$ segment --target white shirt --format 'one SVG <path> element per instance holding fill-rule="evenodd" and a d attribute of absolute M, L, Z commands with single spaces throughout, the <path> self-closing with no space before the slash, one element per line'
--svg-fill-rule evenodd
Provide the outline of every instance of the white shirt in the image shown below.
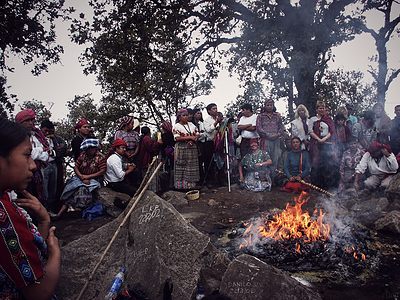
<path fill-rule="evenodd" d="M 395 174 L 399 166 L 396 158 L 392 152 L 387 158 L 384 154 L 377 163 L 374 158 L 373 159 L 368 151 L 363 156 L 361 160 L 355 169 L 356 173 L 360 174 L 364 174 L 367 169 L 368 169 L 371 175 L 382 175 L 382 173 L 387 174 Z"/>
<path fill-rule="evenodd" d="M 253 114 L 249 117 L 241 116 L 240 120 L 239 121 L 238 126 L 243 125 L 247 125 L 251 124 L 252 126 L 256 126 L 257 115 L 255 114 Z M 242 138 L 249 138 L 247 139 L 254 138 L 258 138 L 259 136 L 256 130 L 253 131 L 243 130 L 242 129 L 241 134 Z"/>
<path fill-rule="evenodd" d="M 308 132 L 305 132 L 302 120 L 300 117 L 291 122 L 291 133 L 293 137 L 296 136 L 300 138 L 301 140 L 302 141 L 309 140 L 309 135 L 310 127 L 312 130 L 313 124 L 313 122 L 310 122 L 310 118 L 309 120 L 308 118 L 306 122 L 308 127 Z"/>
<path fill-rule="evenodd" d="M 198 131 L 196 126 L 191 122 L 186 123 L 188 124 L 183 125 L 178 122 L 179 123 L 174 124 L 172 131 L 174 136 L 175 141 L 177 137 L 189 136 L 198 135 Z"/>
<path fill-rule="evenodd" d="M 125 176 L 125 172 L 122 167 L 122 158 L 118 154 L 114 153 L 107 160 L 107 170 L 105 176 L 105 180 L 109 182 L 119 182 L 123 180 Z"/>
<path fill-rule="evenodd" d="M 199 136 L 198 141 L 201 142 L 205 142 L 206 140 L 206 134 L 204 126 L 204 123 L 200 121 L 198 121 L 198 126 Z"/>
<path fill-rule="evenodd" d="M 219 126 L 214 126 L 215 121 L 216 121 L 213 117 L 209 115 L 205 120 L 204 122 L 204 126 L 206 141 L 213 141 L 216 133 L 217 129 Z"/>
<path fill-rule="evenodd" d="M 30 137 L 32 148 L 31 156 L 33 160 L 38 160 L 42 161 L 47 162 L 49 158 L 49 154 L 45 151 L 44 152 L 43 144 L 32 134 Z"/>

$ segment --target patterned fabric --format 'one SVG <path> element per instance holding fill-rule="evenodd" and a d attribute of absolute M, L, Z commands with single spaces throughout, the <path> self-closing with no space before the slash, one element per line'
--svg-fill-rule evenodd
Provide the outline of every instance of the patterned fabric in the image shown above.
<path fill-rule="evenodd" d="M 175 158 L 174 171 L 174 176 L 175 188 L 180 189 L 187 189 L 194 188 L 196 184 L 200 179 L 199 173 L 198 154 L 198 149 L 196 144 L 190 144 L 186 142 L 177 142 L 175 145 L 175 149 L 174 154 Z"/>
<path fill-rule="evenodd" d="M 121 139 L 125 141 L 127 145 L 127 150 L 134 150 L 138 147 L 140 140 L 140 135 L 136 131 L 132 131 L 134 130 L 128 132 L 123 130 L 119 130 L 115 133 L 114 138 L 114 140 L 119 139 Z"/>
<path fill-rule="evenodd" d="M 106 170 L 107 166 L 106 163 L 106 159 L 104 155 L 98 151 L 93 157 L 89 157 L 86 153 L 87 152 L 82 152 L 75 163 L 75 165 L 78 169 L 81 174 L 86 175 L 90 175 L 98 172 L 101 170 Z"/>
<path fill-rule="evenodd" d="M 365 148 L 363 149 L 367 149 L 372 142 L 372 141 L 377 140 L 377 132 L 374 127 L 368 128 L 361 122 L 357 123 L 353 126 L 353 128 L 352 133 L 353 137 L 357 139 L 360 144 Z"/>
<path fill-rule="evenodd" d="M 100 144 L 98 139 L 88 138 L 89 139 L 85 139 L 81 144 L 80 148 L 81 150 L 85 150 L 89 148 L 90 147 L 94 147 L 99 148 Z"/>
<path fill-rule="evenodd" d="M 47 255 L 47 245 L 29 216 L 26 211 L 19 207 L 9 199 L 8 194 L 4 194 L 0 200 L 0 232 L 1 236 L 0 243 L 0 299 L 20 299 L 19 289 L 38 282 L 44 274 L 44 260 Z"/>
<path fill-rule="evenodd" d="M 243 185 L 245 189 L 256 192 L 260 191 L 271 190 L 271 180 L 268 167 L 257 167 L 256 164 L 264 162 L 271 159 L 268 153 L 260 149 L 256 151 L 246 154 L 241 163 L 245 171 L 244 179 L 244 183 Z"/>
<path fill-rule="evenodd" d="M 355 169 L 359 162 L 360 162 L 364 152 L 363 150 L 357 149 L 356 153 L 352 153 L 350 149 L 344 152 L 343 155 L 340 166 L 340 177 L 341 183 L 348 183 L 353 181 L 354 179 Z"/>
<path fill-rule="evenodd" d="M 125 126 L 133 122 L 134 118 L 135 117 L 131 116 L 127 115 L 129 116 L 124 116 L 118 119 L 117 122 L 119 124 L 118 126 L 118 130 L 122 130 Z"/>

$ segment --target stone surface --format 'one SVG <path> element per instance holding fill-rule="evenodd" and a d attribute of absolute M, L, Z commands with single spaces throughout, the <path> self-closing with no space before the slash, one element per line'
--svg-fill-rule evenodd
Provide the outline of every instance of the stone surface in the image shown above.
<path fill-rule="evenodd" d="M 364 225 L 368 226 L 374 224 L 374 222 L 380 218 L 385 214 L 385 210 L 389 204 L 388 200 L 384 197 L 379 198 L 371 198 L 357 203 L 351 208 L 352 214 L 358 221 Z"/>
<path fill-rule="evenodd" d="M 103 299 L 115 275 L 122 264 L 127 267 L 126 283 L 132 286 L 139 286 L 149 299 L 163 299 L 163 285 L 169 277 L 174 285 L 172 299 L 191 299 L 195 290 L 202 270 L 223 272 L 228 266 L 229 260 L 214 248 L 210 243 L 209 237 L 201 233 L 191 225 L 169 204 L 151 192 L 147 192 L 138 204 L 125 226 L 121 227 L 121 231 L 89 284 L 85 293 L 81 299 Z M 60 299 L 75 299 L 89 276 L 118 227 L 129 207 L 118 218 L 89 234 L 62 247 L 62 267 L 61 280 L 57 293 Z M 213 277 L 218 279 L 217 274 Z"/>
<path fill-rule="evenodd" d="M 400 210 L 400 173 L 399 173 L 394 176 L 389 185 L 385 191 L 386 196 L 389 201 L 389 205 L 388 209 L 391 210 Z"/>
<path fill-rule="evenodd" d="M 375 224 L 376 230 L 385 233 L 387 233 L 395 235 L 400 236 L 400 211 L 392 211 L 387 214 L 382 218 L 376 221 Z"/>
<path fill-rule="evenodd" d="M 221 285 L 221 293 L 229 297 L 233 300 L 262 300 L 266 299 L 283 300 L 289 299 L 293 300 L 298 299 L 322 299 L 318 293 L 303 285 L 282 271 L 274 267 L 269 265 L 254 257 L 249 255 L 243 254 L 232 261 L 224 275 Z"/>
<path fill-rule="evenodd" d="M 114 217 L 118 217 L 121 213 L 124 210 L 114 205 L 115 200 L 117 199 L 117 201 L 122 202 L 126 202 L 130 200 L 130 196 L 126 194 L 122 193 L 116 192 L 106 187 L 103 187 L 98 190 L 99 202 L 101 202 L 105 207 L 106 212 L 110 215 Z"/>
<path fill-rule="evenodd" d="M 168 191 L 162 195 L 162 198 L 166 201 L 172 204 L 173 206 L 177 208 L 188 205 L 188 201 L 185 197 L 185 193 L 174 191 Z"/>

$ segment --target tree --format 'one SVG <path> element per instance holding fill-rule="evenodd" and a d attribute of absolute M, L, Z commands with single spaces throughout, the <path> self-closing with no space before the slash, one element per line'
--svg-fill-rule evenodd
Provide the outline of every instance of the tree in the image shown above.
<path fill-rule="evenodd" d="M 26 109 L 32 109 L 36 114 L 36 123 L 39 124 L 44 120 L 46 119 L 50 119 L 51 117 L 51 113 L 50 111 L 43 102 L 34 99 L 30 101 L 26 101 L 20 106 L 21 110 Z"/>
<path fill-rule="evenodd" d="M 371 108 L 376 101 L 375 97 L 376 93 L 376 85 L 365 83 L 363 72 L 357 71 L 345 71 L 341 69 L 335 70 L 328 70 L 325 75 L 323 80 L 317 87 L 317 95 L 318 99 L 325 101 L 328 105 L 333 115 L 336 114 L 338 107 L 348 104 L 352 104 L 354 107 L 354 112 L 357 116 L 361 116 L 363 112 Z"/>
<path fill-rule="evenodd" d="M 10 98 L 15 98 L 15 95 L 7 95 L 7 86 L 6 71 L 12 72 L 14 71 L 7 63 L 7 59 L 11 56 L 16 56 L 20 58 L 24 64 L 33 64 L 32 74 L 39 75 L 42 71 L 46 71 L 49 64 L 57 63 L 60 59 L 60 55 L 63 51 L 62 47 L 56 43 L 55 22 L 58 18 L 66 18 L 72 10 L 71 8 L 64 8 L 64 0 L 3 0 L 0 5 L 0 13 L 1 17 L 0 24 L 1 28 L 0 33 L 0 109 L 1 113 L 12 112 L 14 105 Z"/>
<path fill-rule="evenodd" d="M 365 4 L 365 11 L 374 10 L 381 12 L 384 16 L 384 24 L 378 31 L 368 27 L 365 23 L 361 24 L 361 28 L 372 36 L 375 42 L 377 51 L 377 55 L 370 60 L 377 62 L 378 65 L 376 69 L 371 68 L 370 73 L 376 82 L 377 88 L 377 101 L 383 104 L 385 103 L 386 93 L 388 90 L 390 85 L 400 72 L 400 68 L 394 69 L 388 69 L 388 58 L 387 56 L 388 52 L 387 45 L 393 36 L 400 33 L 399 22 L 400 24 L 400 15 L 396 15 L 392 20 L 392 13 L 396 3 L 400 4 L 397 0 L 387 0 L 383 1 L 379 0 L 364 0 Z M 397 32 L 395 31 L 397 27 Z"/>
<path fill-rule="evenodd" d="M 331 55 L 330 48 L 343 42 L 352 39 L 356 31 L 354 24 L 355 20 L 346 16 L 343 10 L 354 0 L 341 0 L 323 1 L 301 0 L 295 4 L 288 0 L 266 1 L 250 0 L 246 1 L 224 0 L 209 1 L 179 0 L 151 0 L 139 1 L 95 0 L 90 3 L 94 9 L 93 22 L 85 21 L 83 15 L 81 20 L 75 20 L 72 30 L 74 41 L 78 43 L 92 43 L 83 56 L 83 60 L 86 64 L 86 72 L 97 73 L 99 81 L 110 96 L 120 98 L 143 111 L 143 116 L 159 120 L 174 113 L 179 106 L 185 106 L 188 97 L 207 92 L 211 85 L 206 79 L 212 79 L 216 77 L 223 61 L 228 57 L 231 70 L 239 73 L 243 82 L 250 81 L 273 82 L 283 95 L 290 96 L 294 81 L 298 95 L 296 103 L 304 103 L 308 106 L 314 108 L 315 98 L 315 82 L 321 79 Z"/>

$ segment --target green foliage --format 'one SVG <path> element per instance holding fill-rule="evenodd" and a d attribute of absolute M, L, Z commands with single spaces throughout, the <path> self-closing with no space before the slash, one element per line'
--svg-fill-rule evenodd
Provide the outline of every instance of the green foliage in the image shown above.
<path fill-rule="evenodd" d="M 331 55 L 330 48 L 353 38 L 357 31 L 354 24 L 358 21 L 345 15 L 344 11 L 354 0 L 312 1 L 301 1 L 294 5 L 289 0 L 269 1 L 246 1 L 224 0 L 211 1 L 175 0 L 168 1 L 152 0 L 92 0 L 94 16 L 90 22 L 82 15 L 73 24 L 71 29 L 73 40 L 79 44 L 88 43 L 88 47 L 82 57 L 86 73 L 96 73 L 106 95 L 101 105 L 107 111 L 117 110 L 134 111 L 145 120 L 152 120 L 158 123 L 174 114 L 179 107 L 189 106 L 186 100 L 208 92 L 212 86 L 210 80 L 216 78 L 224 60 L 229 60 L 229 69 L 239 74 L 244 86 L 251 82 L 270 83 L 278 97 L 292 97 L 294 81 L 298 95 L 297 102 L 314 106 L 316 98 L 315 85 L 322 77 Z"/>
<path fill-rule="evenodd" d="M 21 110 L 26 109 L 32 109 L 36 114 L 36 122 L 39 126 L 41 122 L 46 119 L 50 119 L 51 118 L 51 114 L 50 110 L 40 101 L 34 99 L 30 101 L 26 101 L 20 106 Z"/>
<path fill-rule="evenodd" d="M 0 78 L 0 109 L 2 113 L 10 112 L 15 108 L 12 100 L 15 96 L 7 94 L 5 71 L 15 71 L 7 65 L 7 59 L 11 56 L 15 56 L 21 59 L 24 64 L 33 64 L 32 71 L 33 75 L 39 75 L 41 72 L 46 71 L 49 64 L 57 63 L 60 59 L 60 53 L 63 53 L 63 48 L 56 43 L 55 24 L 55 20 L 59 18 L 67 18 L 71 8 L 64 8 L 64 0 L 5 0 L 0 3 L 1 26 L 0 35 L 0 73 L 2 74 Z"/>
<path fill-rule="evenodd" d="M 336 113 L 338 108 L 347 104 L 352 104 L 354 107 L 354 112 L 358 117 L 365 111 L 371 108 L 376 101 L 376 85 L 365 83 L 363 72 L 357 71 L 344 71 L 341 69 L 336 70 L 327 71 L 323 80 L 317 87 L 317 95 L 319 99 L 325 101 L 328 105 L 333 115 Z"/>

